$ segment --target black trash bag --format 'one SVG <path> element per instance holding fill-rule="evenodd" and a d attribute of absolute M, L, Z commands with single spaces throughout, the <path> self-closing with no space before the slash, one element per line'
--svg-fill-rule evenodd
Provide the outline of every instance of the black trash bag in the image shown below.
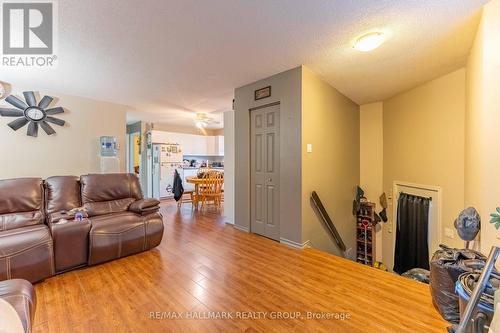
<path fill-rule="evenodd" d="M 459 276 L 463 273 L 483 269 L 487 258 L 482 254 L 474 250 L 450 248 L 444 245 L 440 245 L 440 249 L 433 254 L 430 264 L 430 289 L 434 304 L 444 319 L 452 323 L 458 324 L 460 320 L 459 303 L 459 298 L 455 291 L 455 284 Z"/>
<path fill-rule="evenodd" d="M 424 283 L 429 284 L 430 276 L 430 271 L 420 268 L 413 268 L 403 273 L 401 276 Z"/>

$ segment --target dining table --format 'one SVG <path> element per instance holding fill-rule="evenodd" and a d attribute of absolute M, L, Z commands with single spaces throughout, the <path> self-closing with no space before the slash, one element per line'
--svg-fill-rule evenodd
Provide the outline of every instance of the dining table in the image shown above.
<path fill-rule="evenodd" d="M 204 180 L 203 179 L 196 176 L 189 176 L 191 177 L 186 177 L 186 182 L 192 184 L 194 184 L 194 189 L 193 202 L 195 209 L 198 209 L 198 205 L 200 197 L 199 194 L 199 188 L 200 184 L 202 184 Z"/>

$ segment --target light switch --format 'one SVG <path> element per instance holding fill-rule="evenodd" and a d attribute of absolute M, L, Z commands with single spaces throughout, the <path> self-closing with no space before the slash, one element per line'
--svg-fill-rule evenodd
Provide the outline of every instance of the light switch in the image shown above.
<path fill-rule="evenodd" d="M 445 237 L 452 239 L 456 238 L 455 237 L 454 230 L 450 228 L 445 228 Z"/>
<path fill-rule="evenodd" d="M 308 144 L 307 143 L 306 148 L 307 153 L 312 153 L 312 144 Z"/>

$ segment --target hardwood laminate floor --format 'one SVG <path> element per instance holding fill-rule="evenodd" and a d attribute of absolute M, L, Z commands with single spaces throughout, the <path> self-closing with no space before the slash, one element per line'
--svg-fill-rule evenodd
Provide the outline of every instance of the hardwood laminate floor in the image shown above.
<path fill-rule="evenodd" d="M 188 203 L 179 210 L 175 204 L 167 203 L 162 205 L 165 227 L 164 239 L 159 247 L 150 251 L 100 265 L 77 270 L 50 278 L 36 285 L 37 307 L 33 332 L 272 332 L 445 332 L 446 323 L 433 307 L 428 286 L 340 258 L 314 249 L 296 250 L 263 237 L 242 232 L 224 223 L 218 214 L 192 212 Z"/>

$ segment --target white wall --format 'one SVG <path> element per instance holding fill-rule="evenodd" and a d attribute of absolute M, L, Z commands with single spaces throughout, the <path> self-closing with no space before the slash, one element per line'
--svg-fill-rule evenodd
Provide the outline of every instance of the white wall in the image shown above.
<path fill-rule="evenodd" d="M 379 198 L 383 191 L 383 102 L 378 102 L 360 106 L 360 185 L 363 189 L 368 200 L 376 204 L 376 211 L 379 212 L 382 208 L 379 203 Z M 377 225 L 375 248 L 377 261 L 381 261 L 383 245 L 382 238 L 382 222 Z"/>
<path fill-rule="evenodd" d="M 224 113 L 224 133 L 223 131 L 224 139 L 224 218 L 226 223 L 234 224 L 234 209 L 235 175 L 234 171 L 235 163 L 235 146 L 234 141 L 235 137 L 234 126 L 234 111 L 228 111 Z"/>
<path fill-rule="evenodd" d="M 66 113 L 55 116 L 64 120 L 68 123 L 63 127 L 51 125 L 57 132 L 54 136 L 47 136 L 40 127 L 36 138 L 26 136 L 27 125 L 15 132 L 6 124 L 16 118 L 0 117 L 0 179 L 20 177 L 46 177 L 56 175 L 79 175 L 89 173 L 95 173 L 100 171 L 99 152 L 99 138 L 104 135 L 115 136 L 121 148 L 119 154 L 121 171 L 125 171 L 125 152 L 126 110 L 125 106 L 73 96 L 61 95 L 56 93 L 41 91 L 40 96 L 47 95 L 55 97 L 55 101 L 50 105 L 64 107 Z M 13 94 L 22 98 L 22 90 L 15 87 Z M 1 99 L 0 106 L 5 107 L 12 107 Z"/>

